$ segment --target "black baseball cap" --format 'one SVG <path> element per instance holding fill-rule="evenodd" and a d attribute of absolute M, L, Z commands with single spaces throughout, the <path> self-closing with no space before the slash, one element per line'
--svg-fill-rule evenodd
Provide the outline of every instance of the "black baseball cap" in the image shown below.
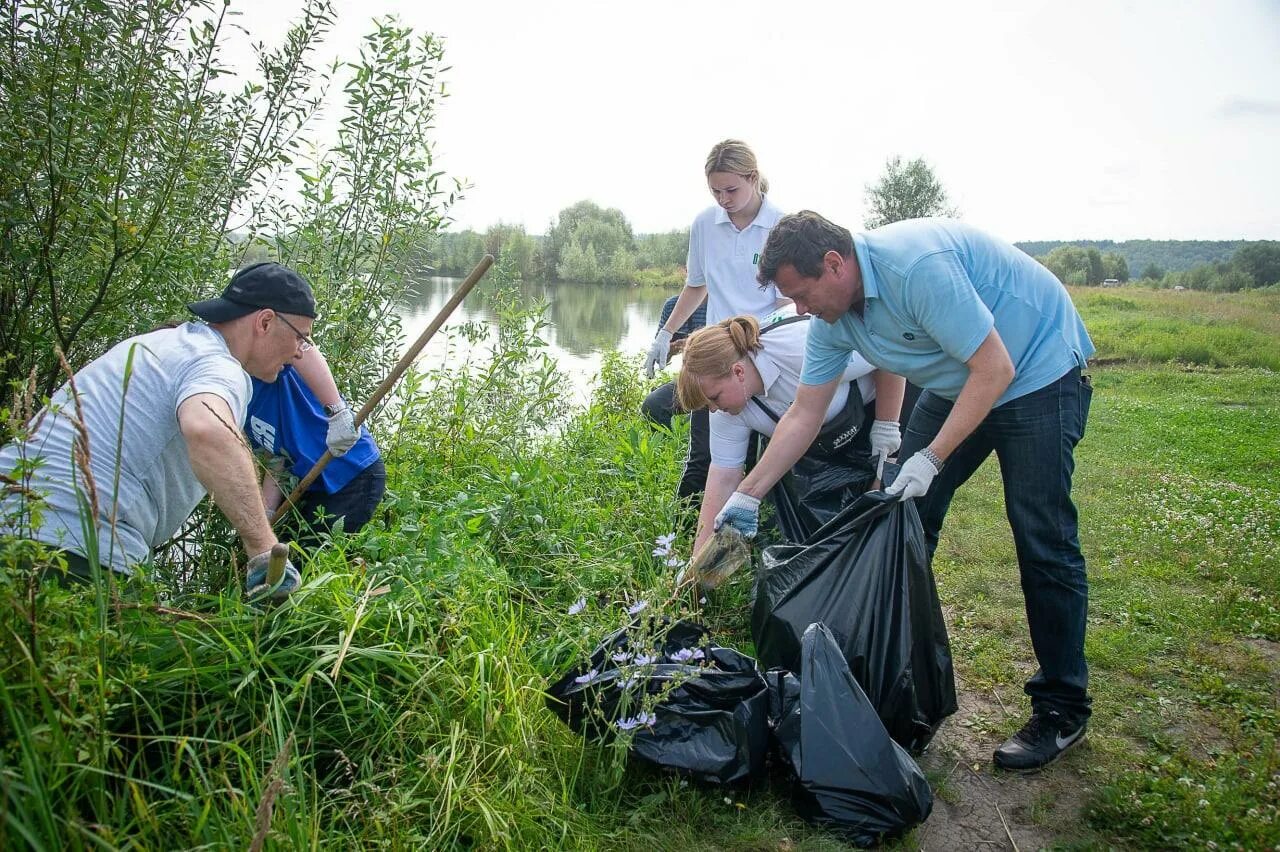
<path fill-rule="evenodd" d="M 187 308 L 205 321 L 214 323 L 231 321 L 265 308 L 280 312 L 313 318 L 317 316 L 315 299 L 310 284 L 299 273 L 275 262 L 262 262 L 237 270 L 220 297 L 191 303 Z"/>

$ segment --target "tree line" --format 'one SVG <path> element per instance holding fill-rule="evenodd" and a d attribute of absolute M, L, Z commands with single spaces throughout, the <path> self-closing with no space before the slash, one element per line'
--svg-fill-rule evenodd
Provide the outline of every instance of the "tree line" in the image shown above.
<path fill-rule="evenodd" d="M 549 226 L 547 235 L 528 235 L 523 226 L 497 222 L 482 233 L 470 229 L 452 233 L 439 233 L 429 242 L 424 260 L 437 274 L 459 276 L 468 272 L 486 252 L 505 262 L 524 279 L 629 286 L 678 286 L 683 283 L 688 249 L 688 229 L 637 235 L 620 209 L 602 207 L 586 199 L 563 209 Z"/>
<path fill-rule="evenodd" d="M 1271 286 L 1280 286 L 1280 241 L 1239 241 L 1236 248 L 1226 257 L 1180 269 L 1168 270 L 1151 261 L 1134 276 L 1125 257 L 1120 251 L 1101 252 L 1098 247 L 1072 244 L 1058 245 L 1037 259 L 1065 284 L 1080 285 L 1098 285 L 1110 280 L 1121 283 L 1136 279 L 1149 286 L 1228 292 Z M 1025 252 L 1028 244 L 1018 244 Z"/>
<path fill-rule="evenodd" d="M 464 276 L 486 251 L 503 260 L 527 280 L 557 281 L 634 286 L 644 284 L 674 286 L 682 284 L 688 245 L 688 229 L 636 236 L 623 212 L 584 200 L 563 209 L 544 235 L 528 235 L 523 226 L 497 223 L 482 233 L 472 230 L 437 234 L 430 243 L 423 262 L 442 275 Z M 1153 286 L 1228 291 L 1267 286 L 1280 282 L 1280 243 L 1236 241 L 1081 240 L 1020 242 L 1015 245 L 1041 262 L 1065 284 L 1086 286 L 1139 279 Z M 887 160 L 879 178 L 865 186 L 866 215 L 863 224 L 868 230 L 908 218 L 960 215 L 931 166 L 922 158 L 907 160 L 895 155 Z"/>
<path fill-rule="evenodd" d="M 1023 251 L 1035 257 L 1042 257 L 1062 246 L 1076 246 L 1087 249 L 1095 248 L 1104 253 L 1113 252 L 1123 255 L 1132 276 L 1143 277 L 1142 273 L 1152 267 L 1159 269 L 1161 273 L 1187 270 L 1196 266 L 1229 260 L 1235 251 L 1245 244 L 1244 240 L 1213 241 L 1209 240 L 1160 240 L 1140 239 L 1120 241 L 1108 240 L 1087 240 L 1027 241 L 1015 243 Z"/>

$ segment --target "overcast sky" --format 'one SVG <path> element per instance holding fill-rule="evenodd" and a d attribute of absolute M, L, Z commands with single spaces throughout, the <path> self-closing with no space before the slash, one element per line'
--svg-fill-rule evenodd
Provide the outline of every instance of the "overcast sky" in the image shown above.
<path fill-rule="evenodd" d="M 701 167 L 711 145 L 725 137 L 742 138 L 756 150 L 775 201 L 786 211 L 810 208 L 856 230 L 865 216 L 864 190 L 893 154 L 930 162 L 965 220 L 1009 239 L 1280 239 L 1280 0 L 1221 0 L 1217 2 L 858 2 L 649 0 L 645 2 L 486 2 L 482 0 L 337 0 L 338 22 L 321 55 L 351 55 L 374 15 L 388 14 L 445 38 L 448 91 L 436 125 L 437 166 L 473 184 L 453 211 L 456 227 L 482 228 L 502 219 L 542 234 L 560 209 L 584 198 L 622 210 L 638 233 L 682 228 L 710 201 Z M 233 0 L 253 37 L 275 42 L 301 5 L 287 0 Z"/>

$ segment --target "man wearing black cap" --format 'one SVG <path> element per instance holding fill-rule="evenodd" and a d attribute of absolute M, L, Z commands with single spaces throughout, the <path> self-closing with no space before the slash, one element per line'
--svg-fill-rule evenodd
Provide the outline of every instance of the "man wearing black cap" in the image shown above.
<path fill-rule="evenodd" d="M 127 339 L 76 373 L 73 382 L 61 388 L 31 425 L 28 435 L 0 449 L 0 473 L 14 473 L 27 492 L 9 496 L 1 512 L 6 532 L 38 540 L 63 551 L 71 575 L 83 582 L 93 576 L 91 562 L 129 575 L 178 530 L 207 492 L 237 531 L 249 558 L 246 587 L 251 596 L 281 599 L 300 586 L 300 575 L 290 563 L 278 588 L 265 588 L 267 556 L 277 539 L 267 519 L 252 459 L 240 435 L 250 397 L 250 375 L 269 383 L 310 344 L 309 334 L 317 311 L 311 287 L 300 274 L 273 262 L 238 270 L 220 297 L 190 304 L 190 310 L 209 324 L 191 322 Z M 83 518 L 90 514 L 97 519 L 91 535 Z"/>

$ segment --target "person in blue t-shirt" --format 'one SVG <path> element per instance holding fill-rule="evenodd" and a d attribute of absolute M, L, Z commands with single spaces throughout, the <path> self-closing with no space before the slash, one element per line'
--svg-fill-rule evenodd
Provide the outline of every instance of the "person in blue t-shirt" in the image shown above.
<path fill-rule="evenodd" d="M 704 490 L 710 462 L 709 425 L 705 409 L 692 412 L 690 423 L 689 446 L 677 492 L 677 499 L 698 503 Z M 675 381 L 669 381 L 651 391 L 641 403 L 642 414 L 651 422 L 669 429 L 674 415 L 686 413 L 678 404 Z M 706 301 L 696 307 L 689 317 L 671 336 L 668 355 L 679 354 L 689 335 L 706 325 Z M 659 330 L 665 326 L 678 301 L 679 296 L 670 296 L 663 305 L 659 322 Z"/>
<path fill-rule="evenodd" d="M 299 500 L 296 512 L 301 519 L 299 543 L 314 545 L 320 532 L 327 530 L 340 518 L 345 532 L 356 532 L 370 520 L 385 491 L 386 472 L 379 450 L 366 426 L 355 429 L 353 411 L 340 395 L 326 360 L 316 347 L 307 344 L 295 364 L 283 368 L 274 384 L 255 380 L 244 428 L 253 447 L 270 455 L 276 464 L 269 464 L 262 484 L 264 504 L 269 514 L 273 514 L 285 497 L 271 470 L 272 466 L 302 479 L 327 450 L 335 456 Z"/>
<path fill-rule="evenodd" d="M 641 404 L 642 413 L 649 421 L 666 428 L 670 428 L 672 415 L 680 411 L 676 398 L 676 383 L 670 380 L 648 394 Z M 680 354 L 688 336 L 706 325 L 706 307 L 704 302 L 697 307 L 686 322 L 672 334 L 669 355 Z M 659 327 L 663 327 L 670 316 L 678 300 L 678 296 L 671 296 L 664 303 L 660 316 Z"/>
<path fill-rule="evenodd" d="M 765 455 L 716 518 L 748 535 L 755 527 L 759 499 L 796 460 L 815 435 L 853 349 L 872 364 L 899 377 L 877 381 L 877 419 L 891 419 L 879 406 L 902 400 L 903 376 L 924 389 L 912 412 L 900 450 L 905 462 L 887 492 L 917 499 L 931 558 L 952 496 L 993 451 L 1000 461 L 1007 515 L 1014 535 L 1031 638 L 1039 669 L 1024 687 L 1032 702 L 1032 719 L 994 752 L 995 766 L 1012 771 L 1037 771 L 1082 740 L 1091 711 L 1084 646 L 1088 588 L 1071 491 L 1075 447 L 1084 434 L 1092 391 L 1082 369 L 1095 349 L 1066 289 L 1046 268 L 1014 246 L 963 223 L 946 219 L 908 220 L 856 235 L 809 210 L 783 218 L 772 230 L 760 263 L 759 281 L 773 283 L 803 311 L 823 320 L 811 324 L 799 390 Z"/>

